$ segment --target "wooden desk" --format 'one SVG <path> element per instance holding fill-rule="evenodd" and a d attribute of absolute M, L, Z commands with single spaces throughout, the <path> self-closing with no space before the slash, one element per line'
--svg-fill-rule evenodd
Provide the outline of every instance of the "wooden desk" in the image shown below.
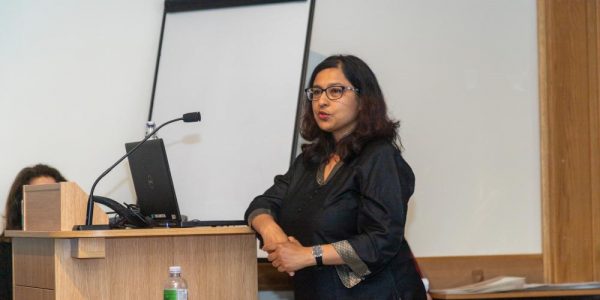
<path fill-rule="evenodd" d="M 560 298 L 570 296 L 585 296 L 600 295 L 600 289 L 581 289 L 579 290 L 558 290 L 536 291 L 518 291 L 498 293 L 472 294 L 438 294 L 432 293 L 431 295 L 433 299 L 507 299 L 530 298 L 554 298 L 552 297 Z"/>
<path fill-rule="evenodd" d="M 254 232 L 246 226 L 236 227 L 205 227 L 178 229 L 138 229 L 95 231 L 6 231 L 6 235 L 13 238 L 13 277 L 14 299 L 162 299 L 163 284 L 168 276 L 168 266 L 179 264 L 182 268 L 182 276 L 188 281 L 189 299 L 257 299 L 257 281 L 256 242 Z"/>

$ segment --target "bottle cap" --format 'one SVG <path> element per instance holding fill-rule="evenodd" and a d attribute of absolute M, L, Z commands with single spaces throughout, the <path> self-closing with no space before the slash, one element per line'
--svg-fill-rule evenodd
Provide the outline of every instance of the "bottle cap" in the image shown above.
<path fill-rule="evenodd" d="M 169 268 L 169 272 L 172 273 L 181 273 L 181 267 L 179 266 L 170 266 Z"/>

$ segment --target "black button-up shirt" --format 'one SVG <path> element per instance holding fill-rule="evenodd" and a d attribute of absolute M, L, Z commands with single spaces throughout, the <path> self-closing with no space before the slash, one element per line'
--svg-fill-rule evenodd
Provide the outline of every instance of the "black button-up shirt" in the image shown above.
<path fill-rule="evenodd" d="M 424 299 L 425 292 L 415 267 L 411 252 L 404 236 L 408 200 L 413 193 L 415 177 L 410 167 L 402 157 L 400 151 L 389 142 L 378 141 L 367 144 L 358 156 L 344 163 L 330 175 L 324 185 L 318 185 L 316 178 L 318 166 L 304 163 L 302 154 L 296 159 L 286 174 L 275 177 L 275 184 L 262 195 L 255 198 L 246 212 L 246 219 L 255 210 L 269 210 L 285 233 L 296 238 L 303 245 L 346 243 L 352 247 L 351 255 L 357 255 L 358 263 L 348 264 L 347 271 L 337 266 L 310 267 L 296 272 L 294 279 L 296 299 Z M 357 284 L 348 289 L 342 281 L 347 274 L 356 279 Z M 356 260 L 343 256 L 349 254 L 340 253 L 345 262 Z"/>

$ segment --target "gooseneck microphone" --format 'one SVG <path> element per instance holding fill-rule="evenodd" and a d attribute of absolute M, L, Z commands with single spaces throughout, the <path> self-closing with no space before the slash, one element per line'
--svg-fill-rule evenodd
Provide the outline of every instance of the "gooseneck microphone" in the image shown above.
<path fill-rule="evenodd" d="M 91 189 L 89 196 L 87 205 L 86 220 L 86 225 L 75 226 L 79 230 L 88 230 L 99 229 L 92 225 L 93 220 L 94 196 L 93 197 L 95 188 L 99 181 L 111 171 L 122 161 L 133 153 L 143 144 L 158 131 L 163 127 L 171 123 L 183 120 L 185 122 L 200 122 L 201 118 L 200 112 L 192 112 L 184 114 L 182 117 L 165 122 L 150 133 L 141 141 L 133 148 L 120 158 L 111 166 L 98 177 L 94 182 Z M 108 229 L 104 224 L 98 227 L 104 229 Z"/>
<path fill-rule="evenodd" d="M 181 119 L 185 122 L 199 122 L 201 121 L 201 117 L 200 112 L 190 112 L 192 113 L 188 113 L 184 114 L 182 118 L 179 118 Z M 179 120 L 179 119 L 177 119 L 175 120 L 169 121 L 168 123 Z M 167 124 L 166 122 L 163 126 Z"/>

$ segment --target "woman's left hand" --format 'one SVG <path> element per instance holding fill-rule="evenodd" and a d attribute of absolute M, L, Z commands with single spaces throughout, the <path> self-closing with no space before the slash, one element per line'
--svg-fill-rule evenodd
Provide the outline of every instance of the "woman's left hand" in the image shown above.
<path fill-rule="evenodd" d="M 287 243 L 279 243 L 275 245 L 272 245 L 264 250 L 270 252 L 268 259 L 279 272 L 288 272 L 293 277 L 294 272 L 311 265 L 315 262 L 313 255 L 310 247 L 304 247 L 294 238 L 290 236 Z"/>

